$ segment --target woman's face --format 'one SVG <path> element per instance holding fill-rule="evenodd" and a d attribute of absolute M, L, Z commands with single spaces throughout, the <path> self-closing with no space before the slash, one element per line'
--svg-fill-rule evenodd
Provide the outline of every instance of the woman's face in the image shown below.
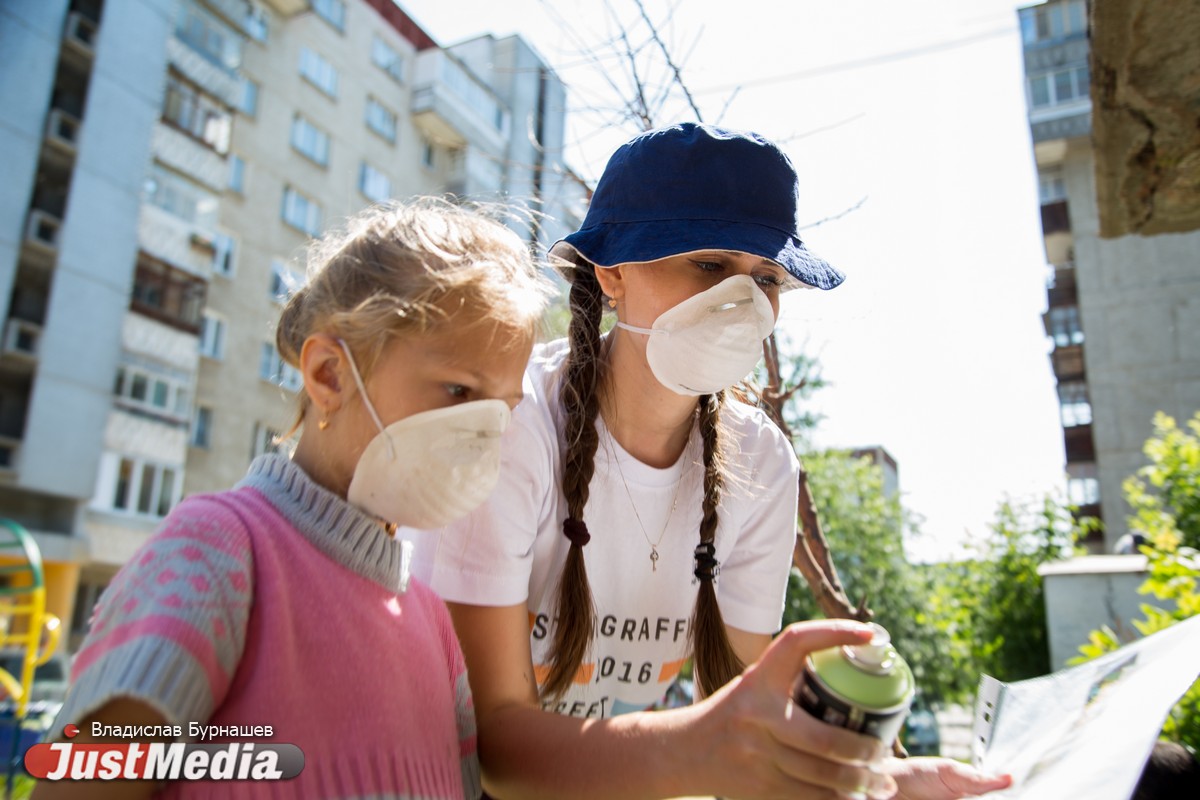
<path fill-rule="evenodd" d="M 743 252 L 711 250 L 687 253 L 650 262 L 627 264 L 610 269 L 597 267 L 597 274 L 606 293 L 618 301 L 622 321 L 631 325 L 649 328 L 663 312 L 735 275 L 750 275 L 767 296 L 776 319 L 778 318 L 780 293 L 787 276 L 785 270 L 773 262 Z M 603 275 L 619 269 L 619 275 Z"/>

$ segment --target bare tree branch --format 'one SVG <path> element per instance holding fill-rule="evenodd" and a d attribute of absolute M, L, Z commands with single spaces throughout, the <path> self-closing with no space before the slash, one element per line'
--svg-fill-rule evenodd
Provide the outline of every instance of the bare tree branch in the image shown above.
<path fill-rule="evenodd" d="M 681 71 L 673 60 L 670 52 L 660 36 L 657 27 L 650 19 L 641 0 L 633 0 L 644 20 L 650 29 L 653 40 L 659 45 L 668 66 L 673 73 L 675 82 L 680 88 L 693 111 L 698 122 L 703 122 L 702 115 L 682 77 Z"/>

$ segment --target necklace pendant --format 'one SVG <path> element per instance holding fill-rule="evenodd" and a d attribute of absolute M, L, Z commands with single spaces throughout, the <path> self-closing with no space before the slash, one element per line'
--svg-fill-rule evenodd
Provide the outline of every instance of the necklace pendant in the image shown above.
<path fill-rule="evenodd" d="M 650 559 L 652 564 L 652 571 L 657 571 L 657 563 L 659 556 L 656 548 L 652 546 L 652 550 L 650 555 Z"/>

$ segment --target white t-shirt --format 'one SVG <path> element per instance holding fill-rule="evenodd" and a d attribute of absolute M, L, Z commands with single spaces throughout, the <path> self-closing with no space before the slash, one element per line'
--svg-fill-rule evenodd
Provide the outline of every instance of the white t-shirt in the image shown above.
<path fill-rule="evenodd" d="M 695 428 L 680 461 L 664 470 L 650 467 L 626 453 L 597 418 L 599 444 L 584 517 L 592 539 L 583 549 L 598 622 L 596 638 L 572 688 L 554 710 L 575 716 L 606 717 L 647 707 L 661 698 L 690 653 L 689 625 L 698 591 L 693 559 L 702 513 L 702 444 Z M 561 526 L 568 513 L 561 489 L 561 411 L 558 391 L 567 352 L 565 339 L 536 348 L 525 376 L 525 399 L 518 405 L 504 439 L 500 482 L 488 501 L 469 516 L 442 530 L 405 533 L 417 541 L 414 572 L 447 600 L 491 607 L 526 603 L 530 616 L 532 656 L 539 682 L 547 675 L 558 583 L 569 545 Z M 715 588 L 725 624 L 748 632 L 770 634 L 779 630 L 796 529 L 798 463 L 790 444 L 764 413 L 744 404 L 728 401 L 720 414 L 729 442 L 730 475 L 726 479 L 715 542 L 720 572 Z M 653 568 L 650 542 L 656 543 L 659 559 Z"/>

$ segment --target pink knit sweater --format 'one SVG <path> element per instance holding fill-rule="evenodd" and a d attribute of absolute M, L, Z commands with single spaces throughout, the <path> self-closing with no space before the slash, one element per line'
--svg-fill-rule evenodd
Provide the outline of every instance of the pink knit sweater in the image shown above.
<path fill-rule="evenodd" d="M 116 577 L 98 604 L 89 634 L 75 662 L 72 688 L 53 731 L 80 721 L 115 696 L 131 696 L 152 705 L 187 734 L 189 723 L 272 727 L 271 741 L 298 745 L 306 760 L 299 776 L 283 782 L 172 783 L 164 789 L 164 796 L 349 798 L 353 797 L 442 798 L 479 797 L 480 789 L 473 711 L 464 663 L 444 604 L 416 579 L 401 590 L 402 548 L 374 521 L 315 484 L 285 457 L 271 455 L 254 461 L 247 477 L 233 491 L 189 498 L 172 511 L 158 531 Z"/>

